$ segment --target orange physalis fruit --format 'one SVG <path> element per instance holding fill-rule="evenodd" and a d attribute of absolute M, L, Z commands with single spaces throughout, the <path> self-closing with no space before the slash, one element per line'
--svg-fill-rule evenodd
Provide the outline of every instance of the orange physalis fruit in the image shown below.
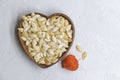
<path fill-rule="evenodd" d="M 62 62 L 62 67 L 67 69 L 73 71 L 77 70 L 79 66 L 78 61 L 74 55 L 68 55 Z"/>

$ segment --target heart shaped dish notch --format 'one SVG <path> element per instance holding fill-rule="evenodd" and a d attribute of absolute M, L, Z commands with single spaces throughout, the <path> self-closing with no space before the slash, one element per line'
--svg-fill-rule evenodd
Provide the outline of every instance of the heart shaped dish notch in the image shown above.
<path fill-rule="evenodd" d="M 38 65 L 43 68 L 47 68 L 47 67 L 51 66 L 56 63 L 68 52 L 71 47 L 74 40 L 74 35 L 75 31 L 73 22 L 72 21 L 69 17 L 64 14 L 60 13 L 56 13 L 49 16 L 46 16 L 40 13 L 29 13 L 31 14 L 24 15 L 21 20 L 18 29 L 18 38 L 21 44 L 21 45 L 25 52 L 30 58 L 33 61 Z"/>

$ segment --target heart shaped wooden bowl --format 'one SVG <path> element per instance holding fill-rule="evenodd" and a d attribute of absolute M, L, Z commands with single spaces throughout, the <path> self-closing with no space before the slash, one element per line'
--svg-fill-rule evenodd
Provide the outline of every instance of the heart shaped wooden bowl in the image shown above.
<path fill-rule="evenodd" d="M 68 20 L 69 24 L 73 25 L 71 27 L 72 32 L 73 30 L 72 37 L 72 42 L 70 42 L 68 46 L 70 47 L 66 48 L 67 50 L 67 51 L 63 53 L 61 57 L 59 57 L 57 62 L 50 64 L 52 65 L 39 64 L 36 62 L 35 61 L 33 57 L 32 57 L 28 51 L 28 48 L 25 44 L 25 40 L 24 42 L 21 38 L 21 33 L 22 32 L 18 31 L 18 38 L 20 42 L 22 47 L 27 55 L 29 56 L 32 61 L 33 61 L 38 65 L 43 68 L 45 68 L 49 67 L 53 65 L 59 61 L 61 60 L 61 59 L 70 49 L 74 40 L 74 36 L 75 32 L 74 25 L 72 21 L 67 15 L 60 13 L 55 13 L 49 16 L 46 16 L 40 13 L 35 12 L 37 13 L 34 14 L 38 14 L 46 18 L 47 19 L 48 19 L 54 16 L 61 16 Z M 22 24 L 23 21 L 22 18 L 19 24 L 19 27 L 17 28 L 22 28 L 23 27 Z M 24 16 L 28 16 L 32 13 L 26 15 Z"/>

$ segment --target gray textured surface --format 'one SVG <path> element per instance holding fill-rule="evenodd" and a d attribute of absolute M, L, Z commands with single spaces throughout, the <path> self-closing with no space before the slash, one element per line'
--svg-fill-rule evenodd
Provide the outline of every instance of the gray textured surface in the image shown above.
<path fill-rule="evenodd" d="M 114 80 L 120 80 L 120 0 L 0 0 L 0 53 L 0 80 L 57 80 L 62 80 Z M 81 54 L 79 53 L 75 50 L 75 46 L 76 44 L 80 44 L 84 50 L 88 51 L 88 56 L 85 61 L 80 61 L 80 67 L 77 71 L 73 72 L 71 72 L 61 68 L 60 62 L 53 66 L 47 69 L 42 69 L 32 62 L 31 61 L 24 53 L 24 52 L 20 47 L 19 43 L 15 35 L 15 30 L 17 23 L 21 16 L 29 12 L 40 12 L 49 15 L 53 13 L 58 12 L 64 13 L 71 17 L 75 25 L 76 31 L 75 40 L 73 45 L 69 53 L 73 53 L 78 57 L 76 58 L 81 58 Z"/>

